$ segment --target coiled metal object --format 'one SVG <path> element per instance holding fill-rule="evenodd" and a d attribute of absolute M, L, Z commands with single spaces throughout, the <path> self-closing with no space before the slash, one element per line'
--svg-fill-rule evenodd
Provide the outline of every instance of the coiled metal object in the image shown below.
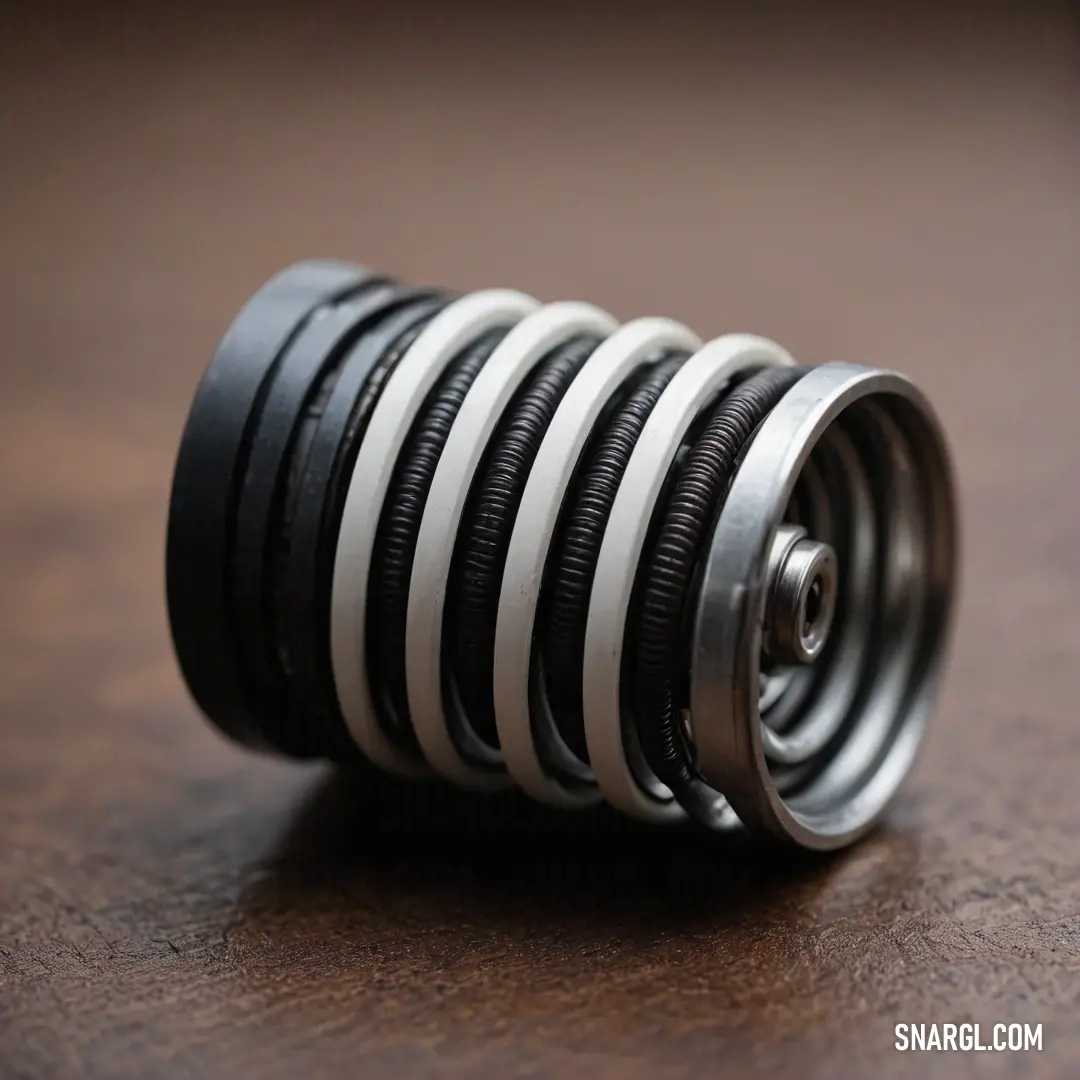
<path fill-rule="evenodd" d="M 956 570 L 957 528 L 951 464 L 941 428 L 923 394 L 898 374 L 842 363 L 803 369 L 776 343 L 741 333 L 703 343 L 687 328 L 667 319 L 617 320 L 587 303 L 541 303 L 516 291 L 488 290 L 461 296 L 406 286 L 346 263 L 308 261 L 284 270 L 257 293 L 228 330 L 198 388 L 180 448 L 171 495 L 166 585 L 175 650 L 194 700 L 222 731 L 244 744 L 295 757 L 367 763 L 408 778 L 435 777 L 481 791 L 516 784 L 535 799 L 566 809 L 607 802 L 645 821 L 762 828 L 810 849 L 849 844 L 877 821 L 916 757 L 946 645 Z"/>

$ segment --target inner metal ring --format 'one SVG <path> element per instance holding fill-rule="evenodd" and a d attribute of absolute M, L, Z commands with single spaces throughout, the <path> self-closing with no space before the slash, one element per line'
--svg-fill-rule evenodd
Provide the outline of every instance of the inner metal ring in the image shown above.
<path fill-rule="evenodd" d="M 811 677 L 797 693 L 785 694 L 777 709 L 789 722 L 775 730 L 769 726 L 770 715 L 761 731 L 765 755 L 773 765 L 800 766 L 819 754 L 842 727 L 859 687 L 860 675 L 872 659 L 870 654 L 876 596 L 875 568 L 877 557 L 873 495 L 868 476 L 854 444 L 839 424 L 834 424 L 822 435 L 798 482 L 803 482 L 816 457 L 818 483 L 829 485 L 821 494 L 825 505 L 808 521 L 814 537 L 834 543 L 841 555 L 843 570 L 842 592 L 828 650 L 814 667 L 800 669 L 797 674 Z M 786 791 L 799 781 L 805 769 L 786 769 L 773 772 L 779 790 Z"/>
<path fill-rule="evenodd" d="M 846 845 L 873 825 L 914 761 L 935 692 L 949 631 L 955 586 L 958 538 L 952 467 L 940 424 L 924 395 L 902 376 L 849 364 L 832 364 L 812 371 L 787 394 L 762 425 L 732 485 L 714 533 L 705 568 L 696 619 L 691 674 L 691 716 L 699 767 L 706 780 L 725 794 L 741 821 L 821 851 Z M 879 595 L 876 602 L 873 648 L 867 651 L 851 707 L 834 739 L 791 788 L 781 794 L 767 762 L 758 705 L 765 571 L 773 539 L 805 463 L 818 440 L 837 422 L 857 446 L 866 468 L 874 510 Z"/>

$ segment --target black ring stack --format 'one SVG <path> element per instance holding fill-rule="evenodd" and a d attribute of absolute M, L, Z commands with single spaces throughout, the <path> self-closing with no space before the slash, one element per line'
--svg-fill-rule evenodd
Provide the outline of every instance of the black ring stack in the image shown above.
<path fill-rule="evenodd" d="M 268 390 L 268 383 L 289 344 L 316 315 L 376 281 L 364 268 L 331 261 L 312 261 L 293 265 L 269 281 L 246 305 L 223 338 L 198 388 L 178 454 L 170 505 L 166 561 L 167 595 L 174 645 L 187 685 L 200 707 L 229 736 L 253 746 L 268 745 L 254 704 L 241 672 L 234 623 L 230 611 L 228 576 L 235 529 L 234 506 L 243 481 L 252 436 L 252 423 Z"/>

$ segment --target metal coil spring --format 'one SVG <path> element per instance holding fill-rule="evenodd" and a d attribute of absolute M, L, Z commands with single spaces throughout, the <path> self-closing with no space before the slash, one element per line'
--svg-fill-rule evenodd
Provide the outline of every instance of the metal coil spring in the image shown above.
<path fill-rule="evenodd" d="M 603 801 L 651 823 L 693 819 L 719 830 L 746 824 L 817 850 L 846 845 L 876 822 L 914 761 L 937 681 L 954 591 L 957 531 L 951 464 L 941 428 L 924 396 L 900 375 L 844 363 L 804 368 L 773 342 L 740 333 L 705 342 L 671 319 L 641 318 L 623 324 L 587 303 L 540 303 L 516 291 L 489 290 L 463 295 L 406 286 L 347 263 L 298 263 L 271 280 L 252 298 L 226 333 L 197 390 L 178 454 L 167 532 L 167 593 L 175 649 L 191 694 L 208 718 L 235 741 L 293 757 L 369 763 L 405 777 L 436 776 L 473 790 L 517 786 L 553 807 L 577 808 Z"/>

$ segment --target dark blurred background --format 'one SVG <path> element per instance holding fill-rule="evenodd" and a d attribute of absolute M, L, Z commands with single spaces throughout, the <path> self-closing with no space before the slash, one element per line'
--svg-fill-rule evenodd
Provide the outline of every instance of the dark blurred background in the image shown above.
<path fill-rule="evenodd" d="M 963 395 L 974 412 L 989 378 L 1011 378 L 998 357 L 1043 353 L 1072 313 L 1077 274 L 1078 47 L 1069 6 L 1034 2 L 968 4 L 630 3 L 329 4 L 314 3 L 13 5 L 5 20 L 2 79 L 4 359 L 11 366 L 44 360 L 69 374 L 126 353 L 135 387 L 167 378 L 182 397 L 235 306 L 271 271 L 300 255 L 333 253 L 458 288 L 505 282 L 544 296 L 588 297 L 624 316 L 655 311 L 686 319 L 705 334 L 747 326 L 779 337 L 815 359 L 839 354 L 903 366 L 922 378 L 945 368 L 984 373 Z M 152 331 L 153 349 L 99 340 L 100 313 L 122 303 L 130 310 L 132 340 Z"/>
<path fill-rule="evenodd" d="M 647 1062 L 744 1063 L 786 1037 L 795 1074 L 831 1076 L 851 1061 L 886 1076 L 893 1019 L 1029 1019 L 1076 1018 L 1080 810 L 1075 704 L 1080 693 L 1077 467 L 1080 462 L 1080 79 L 1074 6 L 1063 3 L 637 3 L 327 4 L 7 4 L 0 32 L 0 717 L 0 1034 L 15 1075 L 213 1073 L 225 1063 L 291 1077 L 331 1060 L 426 1070 L 445 1038 L 501 1076 L 572 1041 L 580 1054 L 632 1053 Z M 353 812 L 317 795 L 315 825 L 298 808 L 311 793 L 312 771 L 254 759 L 218 741 L 187 701 L 168 646 L 161 585 L 164 521 L 173 456 L 194 385 L 218 338 L 248 294 L 282 265 L 313 254 L 346 257 L 427 284 L 518 287 L 543 299 L 590 299 L 620 316 L 673 315 L 707 337 L 737 329 L 772 335 L 803 360 L 853 359 L 909 372 L 938 405 L 957 452 L 966 527 L 964 597 L 944 700 L 924 760 L 884 833 L 843 858 L 771 887 L 735 862 L 711 877 L 700 851 L 628 914 L 634 892 L 668 856 L 624 849 L 589 871 L 539 893 L 527 882 L 508 906 L 474 884 L 472 868 L 386 883 L 359 857 L 318 843 L 357 833 Z M 551 855 L 505 873 L 550 879 L 560 867 Z M 455 957 L 474 955 L 480 941 L 495 960 L 462 974 Z M 557 1058 L 627 1076 L 609 1058 Z M 645 868 L 626 891 L 617 860 Z"/>

